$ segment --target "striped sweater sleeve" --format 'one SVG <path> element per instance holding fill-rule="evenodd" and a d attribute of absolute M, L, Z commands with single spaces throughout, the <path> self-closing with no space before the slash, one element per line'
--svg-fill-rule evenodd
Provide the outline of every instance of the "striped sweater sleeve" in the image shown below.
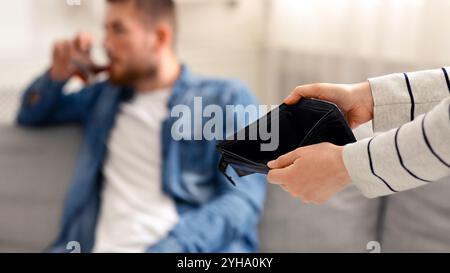
<path fill-rule="evenodd" d="M 361 190 L 364 195 L 370 198 L 386 195 L 422 186 L 450 175 L 450 85 L 446 68 L 438 70 L 432 70 L 412 73 L 394 74 L 369 80 L 374 98 L 374 131 L 386 131 L 371 138 L 367 139 L 345 146 L 343 155 L 344 163 L 354 184 Z"/>

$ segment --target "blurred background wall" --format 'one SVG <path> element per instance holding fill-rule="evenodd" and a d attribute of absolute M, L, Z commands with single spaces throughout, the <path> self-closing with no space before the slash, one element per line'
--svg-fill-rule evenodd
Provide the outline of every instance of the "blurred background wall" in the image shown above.
<path fill-rule="evenodd" d="M 450 1 L 439 0 L 295 0 L 271 0 L 270 19 L 267 26 L 268 32 L 266 43 L 268 50 L 268 73 L 272 81 L 267 93 L 271 100 L 277 100 L 280 94 L 284 94 L 297 84 L 312 82 L 341 82 L 348 83 L 387 73 L 438 67 L 448 64 L 450 59 L 450 36 L 447 32 L 450 25 L 447 19 L 450 12 Z"/>
<path fill-rule="evenodd" d="M 263 103 L 276 103 L 296 85 L 312 82 L 352 82 L 364 80 L 368 77 L 391 72 L 437 67 L 448 64 L 450 60 L 450 35 L 446 34 L 450 9 L 450 1 L 439 0 L 197 0 L 177 0 L 180 24 L 179 53 L 183 60 L 191 66 L 194 71 L 204 74 L 227 77 L 237 77 L 247 82 Z M 49 66 L 51 44 L 58 38 L 70 38 L 80 29 L 91 31 L 96 36 L 95 57 L 98 61 L 105 61 L 101 49 L 103 11 L 105 4 L 103 0 L 80 0 L 81 5 L 68 5 L 66 0 L 17 0 L 4 2 L 0 11 L 0 109 L 0 122 L 12 122 L 17 103 L 17 95 L 30 80 Z"/>

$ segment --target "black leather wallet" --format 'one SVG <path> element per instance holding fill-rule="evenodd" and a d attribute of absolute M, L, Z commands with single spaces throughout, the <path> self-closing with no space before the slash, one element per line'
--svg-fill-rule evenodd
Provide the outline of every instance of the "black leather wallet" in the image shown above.
<path fill-rule="evenodd" d="M 269 170 L 267 163 L 272 160 L 299 147 L 311 145 L 323 142 L 328 142 L 338 145 L 344 145 L 350 143 L 357 141 L 356 140 L 342 113 L 335 104 L 315 99 L 308 99 L 304 98 L 298 103 L 294 105 L 281 104 L 276 111 L 271 111 L 264 117 L 246 127 L 239 132 L 235 133 L 232 137 L 218 143 L 217 148 L 221 155 L 219 165 L 219 169 L 228 179 L 234 186 L 235 184 L 232 178 L 226 174 L 228 164 L 235 170 L 239 177 L 257 173 L 267 174 Z M 267 126 L 268 132 L 271 132 L 271 126 L 272 114 L 275 119 L 278 114 L 278 144 L 277 148 L 271 151 L 262 151 L 261 144 L 270 142 L 272 140 L 263 140 L 258 130 L 259 126 Z M 249 139 L 249 134 L 252 129 L 258 132 L 257 137 L 252 140 Z M 245 133 L 245 139 L 239 140 L 238 135 Z"/>

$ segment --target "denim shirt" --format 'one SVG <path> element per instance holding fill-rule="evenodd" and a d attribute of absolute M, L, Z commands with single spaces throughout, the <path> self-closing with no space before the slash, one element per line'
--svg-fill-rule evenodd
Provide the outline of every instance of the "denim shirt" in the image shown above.
<path fill-rule="evenodd" d="M 258 174 L 240 178 L 236 187 L 232 186 L 218 170 L 219 155 L 215 149 L 216 141 L 187 139 L 175 140 L 171 135 L 172 126 L 177 119 L 169 116 L 163 123 L 161 136 L 162 150 L 162 190 L 175 201 L 180 220 L 166 237 L 148 248 L 147 252 L 252 252 L 258 250 L 258 239 L 257 228 L 263 207 L 266 189 L 265 177 Z M 95 233 L 100 204 L 100 195 L 103 182 L 102 169 L 107 152 L 106 145 L 116 118 L 120 110 L 120 104 L 133 96 L 134 89 L 114 86 L 105 81 L 88 86 L 77 93 L 65 94 L 62 89 L 66 82 L 54 82 L 46 72 L 27 88 L 23 96 L 17 121 L 20 125 L 37 127 L 70 123 L 80 124 L 84 130 L 83 141 L 65 203 L 59 236 L 47 251 L 65 251 L 68 242 L 75 241 L 81 245 L 81 252 L 91 252 L 95 239 Z M 168 104 L 169 113 L 177 105 L 185 105 L 194 113 L 194 97 L 201 97 L 204 107 L 213 104 L 225 109 L 226 105 L 251 105 L 257 103 L 246 86 L 235 80 L 221 80 L 204 78 L 193 74 L 183 65 L 179 78 L 173 88 Z"/>

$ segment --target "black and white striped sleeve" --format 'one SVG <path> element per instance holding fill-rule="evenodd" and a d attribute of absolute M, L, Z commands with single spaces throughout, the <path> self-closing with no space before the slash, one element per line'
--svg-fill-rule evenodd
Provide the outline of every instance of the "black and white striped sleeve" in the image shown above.
<path fill-rule="evenodd" d="M 416 117 L 429 111 L 444 99 L 450 95 L 450 83 L 449 78 L 450 68 L 437 69 L 406 73 L 398 73 L 380 77 L 369 79 L 374 102 L 374 113 L 373 126 L 374 132 L 383 132 L 393 128 L 396 128 L 412 120 Z"/>
<path fill-rule="evenodd" d="M 390 130 L 372 137 L 344 147 L 344 162 L 354 184 L 362 191 L 364 195 L 371 198 L 403 191 L 427 184 L 445 177 L 450 176 L 450 96 L 447 73 L 445 69 L 412 73 L 396 74 L 370 80 L 375 103 L 374 116 L 374 127 L 379 130 Z"/>

